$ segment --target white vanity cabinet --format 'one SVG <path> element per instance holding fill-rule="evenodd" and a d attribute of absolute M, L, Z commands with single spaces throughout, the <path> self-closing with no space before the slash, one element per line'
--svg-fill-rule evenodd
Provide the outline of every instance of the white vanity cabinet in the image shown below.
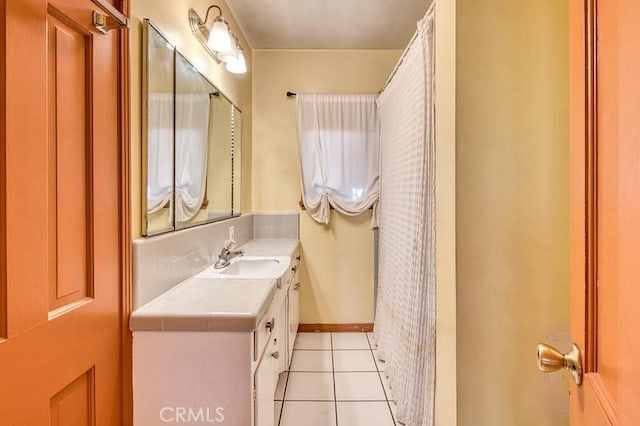
<path fill-rule="evenodd" d="M 276 307 L 275 320 L 273 357 L 275 358 L 274 367 L 274 372 L 276 375 L 276 386 L 277 384 L 277 376 L 281 373 L 288 370 L 292 360 L 293 348 L 299 324 L 299 290 L 300 286 L 298 268 L 299 270 L 300 258 L 299 252 L 296 252 L 292 258 L 287 272 L 282 278 L 280 290 L 284 293 L 277 298 Z"/>
<path fill-rule="evenodd" d="M 255 370 L 254 379 L 254 426 L 274 426 L 274 390 L 277 384 L 277 377 L 274 373 L 274 368 L 277 360 L 273 357 L 271 353 L 266 352 Z"/>
<path fill-rule="evenodd" d="M 299 295 L 300 291 L 299 268 L 300 260 L 301 258 L 299 252 L 296 252 L 292 266 L 292 276 L 288 287 L 287 298 L 287 360 L 289 366 L 291 363 L 295 341 L 297 335 L 299 324 Z"/>
<path fill-rule="evenodd" d="M 286 331 L 287 327 L 286 323 L 287 319 L 286 314 L 286 297 L 287 293 L 285 279 L 283 276 L 278 293 L 278 298 L 276 302 L 274 299 L 274 311 L 273 315 L 275 320 L 271 344 L 267 349 L 270 353 L 273 360 L 273 373 L 277 385 L 277 376 L 283 371 L 287 370 L 287 354 L 286 349 L 287 335 Z M 274 390 L 275 392 L 275 383 Z"/>
<path fill-rule="evenodd" d="M 290 260 L 289 267 L 280 279 L 253 279 L 237 280 L 193 278 L 185 281 L 133 313 L 130 322 L 133 338 L 134 426 L 146 426 L 173 422 L 195 425 L 226 424 L 237 426 L 274 426 L 274 396 L 279 374 L 289 367 L 298 318 L 298 241 L 292 240 L 287 256 Z"/>
<path fill-rule="evenodd" d="M 272 426 L 274 421 L 274 396 L 280 374 L 289 368 L 292 358 L 292 352 L 299 322 L 298 305 L 299 284 L 298 273 L 300 258 L 297 251 L 292 259 L 287 271 L 278 284 L 278 290 L 274 298 L 267 316 L 271 318 L 272 332 L 270 341 L 256 370 L 254 380 L 256 392 L 255 405 L 255 426 Z"/>

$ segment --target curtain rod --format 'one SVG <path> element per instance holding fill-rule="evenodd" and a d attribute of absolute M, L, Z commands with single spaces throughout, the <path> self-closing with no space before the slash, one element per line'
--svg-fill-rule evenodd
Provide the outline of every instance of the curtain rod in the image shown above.
<path fill-rule="evenodd" d="M 378 93 L 382 93 L 386 88 L 396 74 L 403 62 L 411 46 L 418 36 L 417 30 L 413 35 L 407 46 L 403 52 L 388 78 L 382 88 Z M 296 97 L 296 93 L 291 91 L 287 91 L 286 96 L 290 98 L 292 97 Z"/>
<path fill-rule="evenodd" d="M 404 60 L 410 48 L 417 38 L 419 34 L 418 30 L 416 30 L 407 45 L 393 69 L 385 83 L 382 88 L 377 94 L 381 94 L 391 82 L 398 71 Z M 287 91 L 286 94 L 287 97 L 296 97 L 296 92 Z M 434 6 L 435 2 L 432 2 L 427 11 L 428 15 L 430 11 Z"/>

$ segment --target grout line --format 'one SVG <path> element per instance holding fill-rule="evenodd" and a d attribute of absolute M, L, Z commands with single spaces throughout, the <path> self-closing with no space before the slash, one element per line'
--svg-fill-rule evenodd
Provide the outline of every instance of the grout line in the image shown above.
<path fill-rule="evenodd" d="M 333 383 L 334 393 L 334 404 L 335 416 L 336 426 L 338 426 L 338 417 L 337 396 L 336 391 L 335 370 L 334 359 L 333 338 L 333 334 L 331 331 L 330 336 L 331 348 L 332 370 Z"/>
<path fill-rule="evenodd" d="M 386 400 L 380 399 L 358 399 L 354 400 L 339 400 L 335 401 L 341 403 L 357 403 L 361 402 L 376 403 L 386 402 Z M 306 402 L 323 403 L 327 403 L 334 402 L 333 400 L 329 399 L 324 400 L 316 399 L 292 399 L 285 401 L 273 401 L 276 402 Z"/>
<path fill-rule="evenodd" d="M 330 403 L 334 401 L 329 399 L 325 400 L 313 399 L 296 399 L 292 400 L 285 401 L 287 402 L 304 402 L 325 403 Z M 341 403 L 347 402 L 351 403 L 352 402 L 356 403 L 361 402 L 376 402 L 378 403 L 383 402 L 387 402 L 384 400 L 358 399 L 360 400 L 341 400 L 335 401 Z"/>
<path fill-rule="evenodd" d="M 333 342 L 333 333 L 330 332 L 330 346 L 332 366 L 331 374 L 332 372 L 334 395 L 333 402 L 334 402 L 336 426 L 338 426 L 338 403 L 357 403 L 364 402 L 369 403 L 378 402 L 386 402 L 391 415 L 392 421 L 394 426 L 401 426 L 396 421 L 391 408 L 391 403 L 384 387 L 381 374 L 373 352 L 373 347 L 368 335 L 365 334 L 369 349 L 334 349 Z M 376 373 L 382 386 L 385 399 L 375 400 L 338 400 L 336 390 L 336 374 L 342 373 Z M 375 370 L 365 371 L 356 371 L 352 370 L 344 371 L 335 371 L 335 351 L 355 351 L 369 350 L 375 365 Z M 332 400 L 286 400 L 286 394 L 291 373 L 329 373 L 329 371 L 291 371 L 289 366 L 288 374 L 285 386 L 285 392 L 283 396 L 283 403 L 278 424 L 282 421 L 282 417 L 284 410 L 284 406 L 286 402 L 299 402 L 330 403 Z M 300 350 L 305 351 L 328 351 L 325 349 L 295 349 L 294 353 Z"/>
<path fill-rule="evenodd" d="M 294 351 L 315 351 L 319 352 L 324 351 L 331 351 L 331 349 L 327 349 L 309 348 L 294 348 Z"/>
<path fill-rule="evenodd" d="M 334 349 L 334 352 L 338 352 L 355 351 L 371 351 L 371 349 L 369 348 L 362 348 L 358 349 Z"/>
<path fill-rule="evenodd" d="M 381 374 L 380 375 L 381 371 L 379 370 L 377 362 L 373 353 L 373 349 L 371 341 L 370 342 L 368 334 L 367 332 L 366 336 L 376 368 L 380 382 L 381 385 L 383 390 L 389 410 L 394 426 L 398 425 L 397 424 L 395 418 L 395 417 L 391 408 L 391 403 L 389 399 L 389 395 L 387 395 L 386 390 L 384 386 Z"/>
<path fill-rule="evenodd" d="M 332 370 L 291 370 L 292 373 L 332 373 Z"/>
<path fill-rule="evenodd" d="M 278 418 L 277 426 L 280 426 L 284 409 L 286 398 L 286 394 L 291 371 L 290 370 L 295 352 L 295 351 L 296 350 L 292 351 L 292 359 L 291 359 L 286 371 L 287 375 L 285 383 L 285 385 L 282 397 L 282 404 L 280 412 L 280 414 Z"/>
<path fill-rule="evenodd" d="M 282 402 L 280 410 L 280 413 L 278 414 L 278 418 L 276 426 L 279 426 L 281 422 L 282 416 L 282 414 L 284 410 L 284 405 L 285 403 L 284 398 L 283 396 L 283 400 L 277 402 Z M 287 379 L 288 381 L 288 378 Z"/>

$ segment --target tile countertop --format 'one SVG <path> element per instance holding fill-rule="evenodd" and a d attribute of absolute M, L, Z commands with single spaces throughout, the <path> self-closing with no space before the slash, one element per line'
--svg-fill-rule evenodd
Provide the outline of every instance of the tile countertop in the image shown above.
<path fill-rule="evenodd" d="M 250 241 L 240 248 L 245 250 L 245 255 L 250 256 L 284 256 L 293 257 L 299 245 L 299 241 L 295 239 L 255 239 Z"/>
<path fill-rule="evenodd" d="M 231 279 L 209 278 L 189 278 L 133 312 L 130 318 L 129 327 L 132 332 L 149 331 L 251 331 L 257 328 L 258 322 L 267 309 L 276 290 L 277 279 Z M 254 239 L 241 247 L 247 256 L 285 256 L 292 257 L 298 248 L 300 241 L 293 239 Z"/>

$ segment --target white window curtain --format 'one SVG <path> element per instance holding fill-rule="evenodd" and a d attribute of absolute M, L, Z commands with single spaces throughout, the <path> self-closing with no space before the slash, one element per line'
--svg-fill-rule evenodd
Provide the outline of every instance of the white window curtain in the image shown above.
<path fill-rule="evenodd" d="M 341 213 L 352 216 L 361 214 L 373 206 L 374 210 L 372 226 L 377 226 L 377 204 L 379 196 L 379 123 L 376 101 L 376 95 L 308 94 L 299 93 L 297 97 L 297 117 L 303 202 L 308 213 L 319 223 L 329 224 L 331 206 Z"/>
<path fill-rule="evenodd" d="M 188 93 L 176 95 L 176 151 L 175 214 L 176 222 L 185 222 L 190 220 L 198 214 L 205 196 L 208 158 L 209 127 L 210 111 L 210 101 L 209 94 L 197 94 Z"/>
<path fill-rule="evenodd" d="M 173 191 L 173 129 L 174 119 L 173 115 L 174 101 L 173 93 L 150 93 L 148 100 L 148 117 L 147 172 L 147 214 L 155 213 L 171 202 Z"/>
<path fill-rule="evenodd" d="M 434 115 L 434 26 L 435 8 L 432 4 L 423 20 L 419 22 L 416 36 L 407 49 L 394 77 L 379 97 L 381 128 L 381 189 L 379 239 L 378 296 L 374 332 L 378 345 L 378 356 L 385 361 L 385 372 L 389 381 L 391 396 L 397 403 L 397 418 L 401 424 L 413 426 L 432 426 L 434 422 L 435 376 L 435 327 L 436 323 L 435 302 L 436 289 L 435 260 L 435 150 Z"/>

